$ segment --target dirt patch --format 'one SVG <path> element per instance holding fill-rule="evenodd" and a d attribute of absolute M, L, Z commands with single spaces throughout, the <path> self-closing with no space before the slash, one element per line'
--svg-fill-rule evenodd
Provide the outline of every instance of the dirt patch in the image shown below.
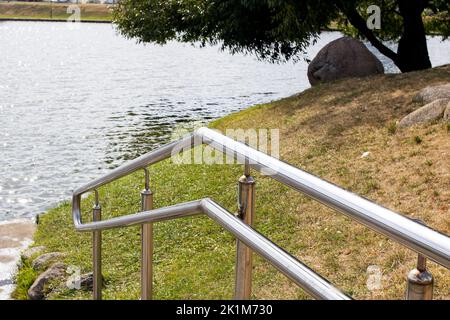
<path fill-rule="evenodd" d="M 15 260 L 14 257 L 6 255 L 0 255 L 0 263 L 7 263 L 11 262 Z"/>
<path fill-rule="evenodd" d="M 28 220 L 23 221 L 19 221 L 0 223 L 0 300 L 6 299 L 10 299 L 10 295 L 14 288 L 14 283 L 13 279 L 17 269 L 17 265 L 20 258 L 21 251 L 28 247 L 32 242 L 33 235 L 37 226 L 32 222 Z"/>
<path fill-rule="evenodd" d="M 26 239 L 31 239 L 34 232 L 36 228 L 35 224 L 28 222 L 13 222 L 15 223 L 4 224 L 0 224 L 0 249 L 9 248 L 16 248 L 21 246 L 21 242 Z"/>

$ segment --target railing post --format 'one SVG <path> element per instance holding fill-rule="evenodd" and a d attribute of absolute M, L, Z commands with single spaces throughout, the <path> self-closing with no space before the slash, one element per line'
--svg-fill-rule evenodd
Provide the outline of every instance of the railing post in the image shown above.
<path fill-rule="evenodd" d="M 252 276 L 252 250 L 239 240 L 237 240 L 236 251 L 236 259 L 235 298 L 237 300 L 249 300 L 251 296 Z M 248 161 L 246 161 L 244 175 L 239 180 L 239 199 L 238 203 L 239 207 L 238 210 L 239 218 L 245 222 L 248 225 L 252 226 L 254 221 L 255 211 L 255 180 L 251 176 Z"/>
<path fill-rule="evenodd" d="M 153 227 L 152 223 L 147 223 L 142 225 L 141 230 L 141 300 L 152 300 L 153 275 L 153 267 L 152 263 L 153 253 Z M 149 186 L 149 174 L 147 169 L 144 169 L 145 173 L 145 189 L 141 193 L 141 203 L 142 211 L 147 211 L 153 209 L 153 194 Z"/>
<path fill-rule="evenodd" d="M 93 300 L 102 300 L 102 281 L 103 283 L 102 274 L 102 263 L 101 259 L 102 245 L 102 236 L 101 231 L 94 231 L 93 234 Z M 98 191 L 95 189 L 95 204 L 93 208 L 93 221 L 101 221 L 101 207 L 99 203 L 98 195 Z"/>
<path fill-rule="evenodd" d="M 418 254 L 417 267 L 409 272 L 407 279 L 406 300 L 433 300 L 433 293 L 434 281 L 433 277 L 431 273 L 427 271 L 426 265 L 427 261 L 426 257 L 421 254 Z M 418 219 L 413 219 L 419 224 L 426 225 L 422 220 Z"/>
<path fill-rule="evenodd" d="M 407 280 L 406 300 L 433 300 L 433 293 L 434 281 L 433 277 L 431 273 L 427 271 L 426 264 L 427 258 L 420 254 L 418 256 L 417 268 L 410 271 L 408 275 Z"/>

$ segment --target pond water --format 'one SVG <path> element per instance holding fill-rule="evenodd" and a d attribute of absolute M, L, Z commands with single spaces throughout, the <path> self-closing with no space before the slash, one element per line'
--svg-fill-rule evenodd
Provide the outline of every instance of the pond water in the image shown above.
<path fill-rule="evenodd" d="M 44 211 L 64 199 L 68 199 L 73 189 L 111 169 L 168 141 L 174 128 L 195 121 L 208 121 L 253 105 L 292 95 L 309 87 L 306 74 L 307 66 L 306 62 L 275 64 L 259 61 L 251 56 L 237 55 L 233 56 L 214 47 L 200 49 L 177 43 L 170 43 L 165 46 L 142 45 L 119 36 L 110 24 L 84 24 L 73 30 L 65 23 L 27 22 L 0 22 L 0 221 L 33 216 Z M 449 63 L 450 42 L 434 38 L 429 41 L 433 65 Z M 324 33 L 316 44 L 309 49 L 308 57 L 312 58 L 327 43 L 341 36 L 339 33 Z M 395 68 L 384 58 L 387 70 L 395 73 Z"/>

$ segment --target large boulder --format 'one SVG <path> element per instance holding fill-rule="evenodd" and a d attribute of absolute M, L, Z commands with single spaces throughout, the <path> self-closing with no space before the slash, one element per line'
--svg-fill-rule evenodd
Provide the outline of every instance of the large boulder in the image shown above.
<path fill-rule="evenodd" d="M 348 37 L 343 37 L 329 43 L 322 49 L 319 52 L 309 65 L 308 70 L 308 77 L 310 82 L 313 86 L 323 82 L 327 82 L 348 77 L 362 77 L 372 75 L 380 74 L 384 73 L 384 69 L 383 65 L 374 54 L 372 54 L 362 42 Z"/>
<path fill-rule="evenodd" d="M 38 277 L 34 282 L 28 291 L 28 298 L 32 300 L 41 300 L 45 298 L 45 296 L 49 291 L 48 287 L 52 282 L 62 278 L 65 276 L 65 272 L 67 268 L 66 264 L 60 263 L 56 263 L 49 268 L 44 272 L 38 276 Z"/>
<path fill-rule="evenodd" d="M 423 104 L 427 104 L 439 99 L 445 99 L 450 100 L 450 83 L 434 86 L 429 86 L 420 91 L 413 99 L 414 102 L 422 103 Z"/>
<path fill-rule="evenodd" d="M 442 120 L 444 113 L 446 109 L 449 104 L 449 100 L 445 99 L 439 99 L 428 104 L 420 108 L 409 114 L 405 117 L 398 123 L 398 127 L 402 128 L 412 126 L 418 124 L 423 124 L 430 123 L 435 121 Z"/>
<path fill-rule="evenodd" d="M 47 266 L 48 266 L 50 262 L 53 262 L 58 259 L 64 256 L 63 255 L 63 254 L 59 252 L 49 252 L 51 253 L 46 253 L 41 255 L 32 261 L 31 265 L 34 270 L 39 270 L 43 269 Z"/>

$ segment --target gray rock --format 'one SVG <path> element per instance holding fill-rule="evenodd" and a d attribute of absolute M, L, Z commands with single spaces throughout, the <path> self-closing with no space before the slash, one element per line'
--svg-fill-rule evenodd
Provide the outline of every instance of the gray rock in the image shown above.
<path fill-rule="evenodd" d="M 449 100 L 443 99 L 439 99 L 424 106 L 420 108 L 409 114 L 405 117 L 399 122 L 398 127 L 401 128 L 412 126 L 417 124 L 421 124 L 430 123 L 442 119 L 444 112 L 448 105 Z"/>
<path fill-rule="evenodd" d="M 63 256 L 63 254 L 59 252 L 53 252 L 49 253 L 46 253 L 34 259 L 31 265 L 34 270 L 40 270 L 46 267 L 50 262 L 54 261 Z"/>
<path fill-rule="evenodd" d="M 450 100 L 447 106 L 445 111 L 444 112 L 444 121 L 450 122 Z"/>
<path fill-rule="evenodd" d="M 439 99 L 449 99 L 450 101 L 450 83 L 447 84 L 434 86 L 430 86 L 425 88 L 418 93 L 413 99 L 414 102 L 422 103 L 423 104 L 427 104 Z"/>
<path fill-rule="evenodd" d="M 348 77 L 361 77 L 384 73 L 384 69 L 383 65 L 374 54 L 372 54 L 362 42 L 349 37 L 343 37 L 329 43 L 322 49 L 319 52 L 309 65 L 308 70 L 308 77 L 310 82 L 313 86 L 322 82 L 327 82 Z"/>
<path fill-rule="evenodd" d="M 71 289 L 91 291 L 93 287 L 94 280 L 92 271 L 81 275 L 80 276 L 72 277 L 67 278 L 66 283 L 67 287 Z M 104 280 L 103 283 L 104 285 Z"/>
<path fill-rule="evenodd" d="M 35 247 L 32 247 L 25 250 L 21 253 L 21 257 L 26 260 L 30 259 L 37 254 L 41 253 L 42 252 L 46 249 L 45 246 L 39 246 Z"/>
<path fill-rule="evenodd" d="M 53 265 L 40 275 L 38 277 L 28 291 L 28 298 L 32 300 L 40 300 L 44 299 L 49 290 L 48 286 L 51 282 L 64 277 L 66 269 L 66 265 L 62 263 L 57 263 Z"/>
<path fill-rule="evenodd" d="M 67 279 L 66 283 L 69 288 L 79 290 L 79 289 L 90 290 L 93 288 L 93 273 L 91 272 L 85 274 L 73 277 L 72 276 Z"/>
<path fill-rule="evenodd" d="M 91 272 L 89 273 L 87 273 L 80 276 L 80 287 L 83 289 L 87 290 L 91 290 L 93 287 L 93 273 Z"/>

